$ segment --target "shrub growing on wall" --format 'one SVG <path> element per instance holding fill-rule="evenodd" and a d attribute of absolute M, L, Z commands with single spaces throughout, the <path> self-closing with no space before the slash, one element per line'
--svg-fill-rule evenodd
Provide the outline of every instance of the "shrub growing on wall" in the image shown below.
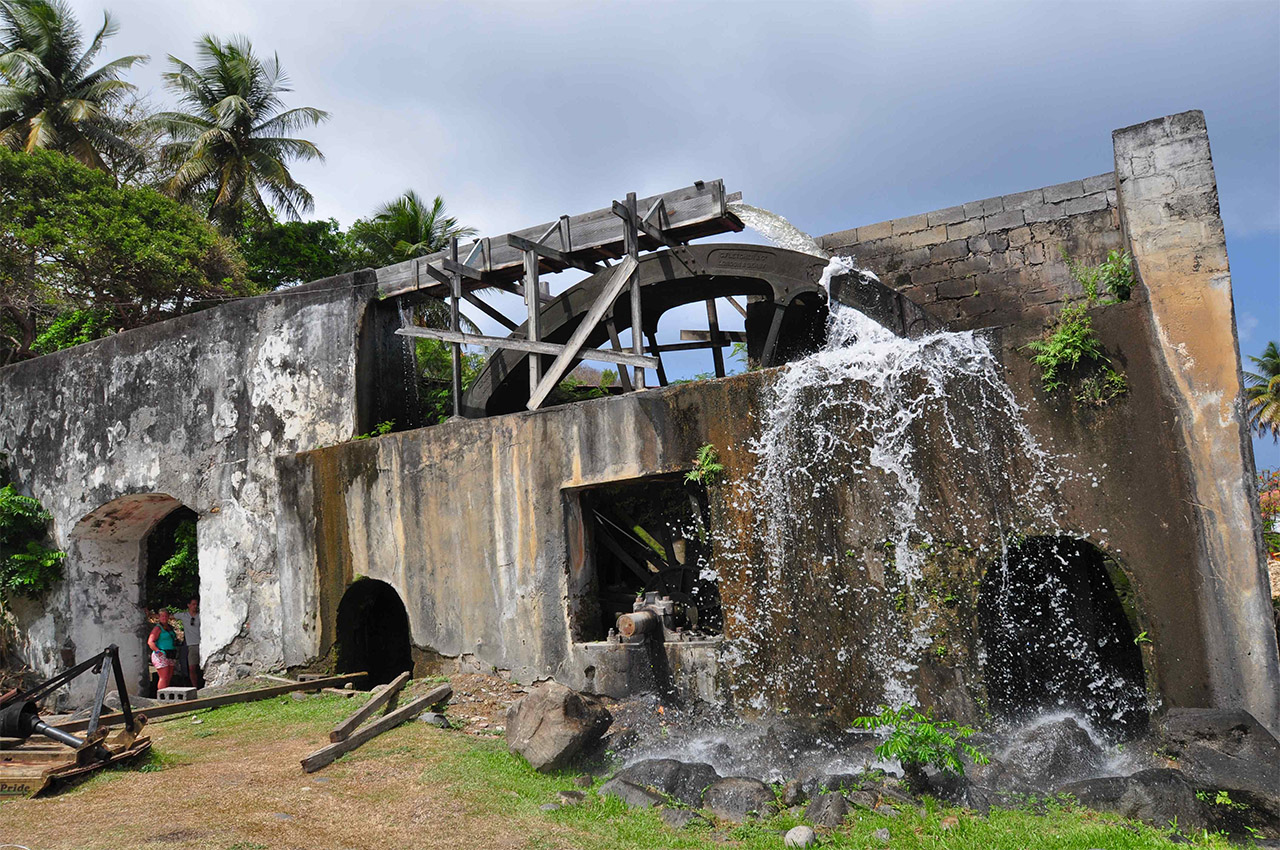
<path fill-rule="evenodd" d="M 18 494 L 12 484 L 6 484 L 0 491 L 0 598 L 7 600 L 16 595 L 34 598 L 41 596 L 62 578 L 62 564 L 66 554 L 43 545 L 47 535 L 47 524 L 52 518 L 37 500 Z"/>

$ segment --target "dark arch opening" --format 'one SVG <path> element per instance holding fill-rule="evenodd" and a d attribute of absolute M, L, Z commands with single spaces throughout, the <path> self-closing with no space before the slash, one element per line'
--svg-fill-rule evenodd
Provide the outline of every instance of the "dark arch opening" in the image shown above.
<path fill-rule="evenodd" d="M 998 718 L 1017 722 L 1048 711 L 1070 711 L 1084 715 L 1095 727 L 1126 738 L 1144 731 L 1148 720 L 1143 659 L 1135 640 L 1136 616 L 1127 579 L 1117 563 L 1087 541 L 1060 537 L 1031 537 L 1008 549 L 1002 560 L 991 567 L 983 578 L 979 598 L 979 628 L 986 655 L 986 686 L 990 709 Z"/>
<path fill-rule="evenodd" d="M 147 607 L 153 611 L 163 607 L 185 609 L 189 600 L 199 594 L 199 576 L 198 553 L 196 541 L 198 516 L 195 511 L 184 506 L 179 506 L 161 519 L 149 533 L 146 540 L 146 567 L 145 590 Z"/>
<path fill-rule="evenodd" d="M 406 610 L 396 590 L 385 582 L 364 578 L 356 581 L 348 588 L 338 607 L 336 669 L 338 673 L 365 671 L 370 675 L 361 684 L 365 689 L 392 681 L 396 676 L 413 668 L 409 623 Z"/>

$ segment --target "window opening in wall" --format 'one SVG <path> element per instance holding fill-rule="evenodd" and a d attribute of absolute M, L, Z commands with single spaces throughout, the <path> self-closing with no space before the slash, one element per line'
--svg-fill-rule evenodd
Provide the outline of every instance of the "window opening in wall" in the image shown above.
<path fill-rule="evenodd" d="M 1133 590 L 1120 566 L 1088 541 L 1061 537 L 1032 537 L 1009 549 L 1004 559 L 988 568 L 980 590 L 979 626 L 986 653 L 986 686 L 991 712 L 1007 720 L 1023 721 L 1045 712 L 1064 710 L 1081 714 L 1097 727 L 1128 736 L 1142 731 L 1148 722 L 1143 661 L 1137 642 L 1139 630 Z"/>
<path fill-rule="evenodd" d="M 710 514 L 704 485 L 684 481 L 682 475 L 668 475 L 621 482 L 576 491 L 582 534 L 572 536 L 586 549 L 581 554 L 582 579 L 575 583 L 579 595 L 570 606 L 575 638 L 582 641 L 605 640 L 620 615 L 632 612 L 637 599 L 650 592 L 673 601 L 673 628 L 691 637 L 719 635 L 723 629 L 719 590 L 710 575 Z"/>
<path fill-rule="evenodd" d="M 336 628 L 337 636 L 336 673 L 347 673 L 364 671 L 369 674 L 360 686 L 370 687 L 392 681 L 399 673 L 413 670 L 410 629 L 406 610 L 396 590 L 385 582 L 362 577 L 348 588 L 339 604 Z"/>

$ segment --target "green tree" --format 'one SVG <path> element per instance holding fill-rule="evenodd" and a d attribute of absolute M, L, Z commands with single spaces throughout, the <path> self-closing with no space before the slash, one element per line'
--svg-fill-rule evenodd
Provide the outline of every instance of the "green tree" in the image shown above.
<path fill-rule="evenodd" d="M 294 220 L 313 208 L 313 196 L 288 172 L 291 160 L 324 160 L 316 144 L 290 134 L 328 119 L 328 113 L 312 107 L 285 108 L 280 95 L 291 90 L 277 55 L 265 60 L 255 54 L 248 39 L 236 37 L 223 41 L 208 34 L 195 44 L 199 61 L 195 67 L 170 55 L 172 70 L 163 77 L 186 111 L 159 112 L 150 120 L 169 137 L 162 150 L 164 161 L 174 170 L 165 187 L 174 197 L 205 206 L 209 217 L 224 233 L 238 234 L 247 213 L 269 218 L 271 208 Z"/>
<path fill-rule="evenodd" d="M 1280 440 L 1280 350 L 1273 341 L 1268 343 L 1260 357 L 1249 357 L 1257 369 L 1257 373 L 1248 371 L 1243 373 L 1246 390 L 1248 425 L 1261 436 L 1272 435 L 1273 441 Z"/>
<path fill-rule="evenodd" d="M 86 47 L 70 7 L 62 0 L 0 0 L 0 145 L 29 152 L 41 149 L 59 150 L 92 167 L 109 171 L 108 159 L 118 162 L 137 160 L 137 153 L 125 138 L 126 124 L 111 110 L 135 87 L 119 78 L 135 64 L 148 60 L 146 56 L 134 55 L 112 60 L 91 71 L 91 66 L 107 40 L 118 30 L 109 14 L 104 13 L 103 24 Z"/>
<path fill-rule="evenodd" d="M 94 325 L 100 330 L 132 328 L 185 313 L 224 299 L 253 294 L 256 290 L 243 280 L 243 263 L 232 245 L 193 210 L 148 188 L 116 187 L 111 177 L 55 152 L 16 153 L 0 148 L 0 363 L 30 357 L 37 337 L 57 318 L 78 310 L 95 311 Z M 66 339 L 83 341 L 84 323 L 66 330 Z"/>
<path fill-rule="evenodd" d="M 356 220 L 348 233 L 365 265 L 376 267 L 390 265 L 440 251 L 447 247 L 452 236 L 462 239 L 475 235 L 477 231 L 471 227 L 460 225 L 456 218 L 445 214 L 445 201 L 438 195 L 429 204 L 413 190 L 408 190 L 401 196 L 379 208 L 370 219 Z"/>
<path fill-rule="evenodd" d="M 287 285 L 307 282 L 354 270 L 358 266 L 345 235 L 335 219 L 282 222 L 266 221 L 245 229 L 238 241 L 239 249 L 246 262 L 248 279 L 268 290 Z"/>

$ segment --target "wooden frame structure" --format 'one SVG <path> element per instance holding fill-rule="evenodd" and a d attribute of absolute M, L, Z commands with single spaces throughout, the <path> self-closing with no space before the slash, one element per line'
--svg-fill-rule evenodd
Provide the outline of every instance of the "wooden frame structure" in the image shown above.
<path fill-rule="evenodd" d="M 678 250 L 693 238 L 744 229 L 727 205 L 741 195 L 728 195 L 720 179 L 638 200 L 634 192 L 611 207 L 576 216 L 561 216 L 556 222 L 470 243 L 464 256 L 455 237 L 445 251 L 377 270 L 379 294 L 385 299 L 420 291 L 450 301 L 449 330 L 408 326 L 396 330 L 397 335 L 441 340 L 451 345 L 453 415 L 462 416 L 461 345 L 468 344 L 528 352 L 530 409 L 538 409 L 578 359 L 593 359 L 617 364 L 624 391 L 645 389 L 647 368 L 656 370 L 661 385 L 667 382 L 655 338 L 649 340 L 653 355 L 646 355 L 641 294 L 636 275 L 641 251 L 662 248 Z M 610 279 L 578 329 L 566 343 L 549 343 L 542 340 L 541 315 L 545 300 L 539 274 L 572 268 L 595 273 L 611 268 Z M 494 288 L 523 295 L 527 316 L 524 337 L 495 337 L 461 331 L 460 302 L 467 301 L 514 333 L 519 327 L 477 295 L 477 290 Z M 706 300 L 711 335 L 681 347 L 712 348 L 718 377 L 725 373 L 722 347 L 731 343 L 719 330 L 714 299 Z M 624 289 L 630 290 L 631 352 L 622 351 L 618 331 L 608 314 Z M 583 349 L 589 335 L 603 321 L 607 326 L 612 350 Z M 543 358 L 549 354 L 556 358 L 548 365 Z"/>

